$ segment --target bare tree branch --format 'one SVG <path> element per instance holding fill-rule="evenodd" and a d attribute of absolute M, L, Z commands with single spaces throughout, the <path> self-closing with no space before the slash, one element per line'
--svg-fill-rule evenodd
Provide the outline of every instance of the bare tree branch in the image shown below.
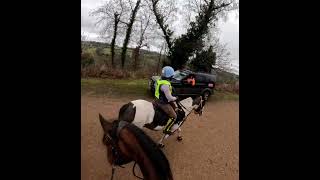
<path fill-rule="evenodd" d="M 173 33 L 174 32 L 169 29 L 169 25 L 167 24 L 166 23 L 165 17 L 161 11 L 158 6 L 159 0 L 151 0 L 152 4 L 152 10 L 156 18 L 156 20 L 159 26 L 162 31 L 168 47 L 170 52 L 171 50 L 171 48 L 173 44 L 171 37 Z"/>
<path fill-rule="evenodd" d="M 205 2 L 208 7 L 209 4 L 210 3 L 206 0 L 203 1 Z"/>
<path fill-rule="evenodd" d="M 127 22 L 125 22 L 121 20 L 119 22 L 128 26 L 130 24 Z"/>
<path fill-rule="evenodd" d="M 133 11 L 134 10 L 132 4 L 131 0 L 128 0 L 130 5 L 131 11 Z"/>

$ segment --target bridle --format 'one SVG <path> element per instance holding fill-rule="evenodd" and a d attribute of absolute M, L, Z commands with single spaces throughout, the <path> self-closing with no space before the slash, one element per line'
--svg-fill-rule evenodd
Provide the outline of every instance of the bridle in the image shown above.
<path fill-rule="evenodd" d="M 200 114 L 198 115 L 202 115 L 203 109 L 203 102 L 202 98 L 201 98 L 199 106 L 200 107 L 196 108 L 200 110 L 196 110 L 194 111 Z M 190 111 L 184 106 L 179 102 L 181 101 L 176 101 L 179 109 L 185 109 L 187 112 L 187 114 L 191 114 L 189 113 L 193 110 Z"/>
<path fill-rule="evenodd" d="M 105 145 L 109 144 L 111 147 L 112 156 L 116 158 L 114 159 L 116 160 L 112 161 L 112 173 L 111 180 L 113 180 L 114 175 L 117 162 L 119 161 L 119 153 L 114 139 L 112 139 L 112 138 L 109 134 L 109 133 L 105 134 L 104 135 L 103 141 Z M 119 167 L 124 168 L 124 167 L 119 164 L 118 165 Z"/>
<path fill-rule="evenodd" d="M 180 101 L 176 101 L 179 109 L 184 109 L 188 111 L 186 107 L 181 104 Z"/>
<path fill-rule="evenodd" d="M 112 156 L 116 158 L 115 159 L 112 163 L 112 171 L 111 180 L 113 180 L 114 175 L 116 167 L 117 166 L 121 167 L 122 168 L 126 168 L 120 165 L 121 160 L 120 153 L 120 149 L 117 144 L 118 138 L 118 136 L 121 130 L 129 123 L 125 121 L 118 121 L 118 124 L 114 123 L 110 133 L 111 134 L 105 132 L 103 140 L 104 144 L 109 144 L 111 147 Z M 136 162 L 135 161 L 133 168 L 133 172 L 134 176 L 140 179 L 144 179 L 140 177 L 138 177 L 135 173 L 134 169 L 136 164 Z"/>
<path fill-rule="evenodd" d="M 178 109 L 186 113 L 186 114 L 183 118 L 179 124 L 178 122 L 179 126 L 180 127 L 181 127 L 183 123 L 184 123 L 187 118 L 191 113 L 192 109 L 190 112 L 182 103 L 181 105 L 180 101 L 176 101 L 176 103 L 178 107 Z M 200 104 L 198 108 L 197 109 L 201 107 L 201 112 L 200 110 L 199 115 L 202 115 L 202 111 L 203 107 L 202 101 L 200 101 Z M 184 108 L 185 110 L 185 111 L 183 110 Z M 194 111 L 198 112 L 195 110 L 194 110 Z M 186 111 L 188 112 L 185 112 Z"/>

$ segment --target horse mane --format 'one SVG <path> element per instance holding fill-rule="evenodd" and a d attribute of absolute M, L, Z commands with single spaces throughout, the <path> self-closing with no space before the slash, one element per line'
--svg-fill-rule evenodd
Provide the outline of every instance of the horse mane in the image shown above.
<path fill-rule="evenodd" d="M 139 128 L 131 123 L 126 126 L 129 130 L 129 131 L 133 132 L 138 140 L 140 145 L 144 150 L 152 162 L 158 175 L 161 180 L 168 180 L 168 179 L 172 180 L 173 178 L 169 162 L 166 157 L 162 151 L 154 141 Z"/>
<path fill-rule="evenodd" d="M 191 103 L 193 103 L 193 99 L 190 97 L 187 98 L 182 100 L 179 102 L 189 110 L 191 110 L 193 104 Z"/>

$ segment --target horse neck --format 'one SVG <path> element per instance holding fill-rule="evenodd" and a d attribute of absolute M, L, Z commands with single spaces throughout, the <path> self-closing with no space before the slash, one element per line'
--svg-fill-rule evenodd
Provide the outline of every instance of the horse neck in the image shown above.
<path fill-rule="evenodd" d="M 159 174 L 157 172 L 155 167 L 151 160 L 150 160 L 146 154 L 142 153 L 141 153 L 137 155 L 138 157 L 136 159 L 137 164 L 138 164 L 141 171 L 145 180 L 163 180 L 157 176 L 159 176 Z"/>
<path fill-rule="evenodd" d="M 165 176 L 159 177 L 163 174 L 159 174 L 157 171 L 155 166 L 150 159 L 146 156 L 141 160 L 137 160 L 137 162 L 143 175 L 144 179 L 145 180 L 173 180 L 173 178 L 171 172 L 170 173 L 169 177 L 163 177 Z"/>
<path fill-rule="evenodd" d="M 162 175 L 158 173 L 155 165 L 153 162 L 145 152 L 143 148 L 140 144 L 138 139 L 132 134 L 128 136 L 121 138 L 124 142 L 120 144 L 123 144 L 124 146 L 122 147 L 126 146 L 126 151 L 128 154 L 130 152 L 132 159 L 138 164 L 141 171 L 145 180 L 162 180 L 167 178 L 164 178 L 158 177 Z M 171 177 L 168 179 L 172 179 Z M 127 155 L 130 156 L 129 154 Z"/>
<path fill-rule="evenodd" d="M 185 110 L 183 111 L 187 111 L 186 114 L 187 112 L 186 116 L 190 114 L 195 107 L 195 105 L 192 105 L 192 101 L 188 100 L 190 99 L 189 98 L 185 99 L 180 102 L 184 107 L 181 107 Z M 187 104 L 187 101 L 191 101 L 189 102 Z"/>

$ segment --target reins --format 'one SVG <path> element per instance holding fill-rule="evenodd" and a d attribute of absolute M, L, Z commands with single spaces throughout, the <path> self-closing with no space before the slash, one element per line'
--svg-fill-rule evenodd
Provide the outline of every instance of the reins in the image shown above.
<path fill-rule="evenodd" d="M 180 109 L 183 109 L 180 107 L 183 107 L 187 112 L 188 110 L 188 113 L 183 119 L 179 125 L 180 128 L 182 125 L 190 114 L 191 114 L 191 111 L 190 111 L 184 106 L 179 102 L 181 101 L 176 101 L 176 102 Z M 200 106 L 202 109 L 203 103 L 202 105 L 202 101 L 200 101 Z M 177 130 L 176 128 L 175 132 Z"/>
<path fill-rule="evenodd" d="M 143 180 L 144 179 L 140 177 L 135 174 L 135 170 L 136 162 L 134 162 L 134 165 L 132 171 L 134 176 L 138 178 Z M 112 171 L 111 180 L 113 180 L 114 175 L 116 167 L 117 166 L 112 165 Z M 125 168 L 123 167 L 119 165 L 120 167 Z"/>
<path fill-rule="evenodd" d="M 112 173 L 111 180 L 113 180 L 115 170 L 115 166 L 112 165 Z"/>
<path fill-rule="evenodd" d="M 108 134 L 106 134 L 106 136 L 109 140 L 111 145 L 113 155 L 114 155 L 116 159 L 115 158 L 115 162 L 117 162 L 119 158 L 118 147 L 116 144 L 115 140 Z M 125 121 L 121 121 L 118 123 L 123 122 L 126 124 L 121 124 L 117 126 L 116 131 L 116 135 L 117 137 L 120 132 L 122 128 L 124 128 L 127 123 Z M 113 180 L 114 175 L 116 167 L 117 166 L 114 164 L 112 164 L 112 171 L 111 180 Z M 140 179 L 144 179 L 136 175 L 134 170 L 136 165 L 136 162 L 134 162 L 134 165 L 132 171 L 134 176 Z M 116 165 L 118 166 L 122 168 L 126 168 L 120 165 Z"/>
<path fill-rule="evenodd" d="M 134 176 L 140 179 L 144 179 L 136 175 L 134 169 L 135 171 L 136 162 L 134 162 L 134 165 L 132 171 Z"/>
<path fill-rule="evenodd" d="M 186 111 L 188 111 L 188 114 L 190 114 L 191 111 L 188 110 L 186 107 L 180 103 L 180 101 L 177 101 L 177 105 L 180 106 L 179 108 L 183 110 L 183 109 L 185 109 Z M 182 108 L 184 108 L 182 109 Z M 181 108 L 182 107 L 182 108 Z"/>

